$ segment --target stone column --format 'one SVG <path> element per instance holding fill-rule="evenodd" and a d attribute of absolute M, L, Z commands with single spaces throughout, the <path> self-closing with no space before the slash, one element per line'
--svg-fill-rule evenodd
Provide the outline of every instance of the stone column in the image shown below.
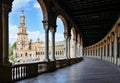
<path fill-rule="evenodd" d="M 105 57 L 107 61 L 108 50 L 107 49 L 107 40 L 106 42 L 106 46 L 105 50 L 106 48 L 106 53 Z"/>
<path fill-rule="evenodd" d="M 98 55 L 97 47 L 96 48 L 96 59 Z"/>
<path fill-rule="evenodd" d="M 9 54 L 9 33 L 8 22 L 9 24 L 8 20 L 9 16 L 8 15 L 11 10 L 11 7 L 6 4 L 1 4 L 0 2 L 0 4 L 2 8 L 0 9 L 1 11 L 0 12 L 1 16 L 0 14 L 1 19 L 0 23 L 1 21 L 0 26 L 1 26 L 0 30 L 1 28 L 0 33 L 1 34 L 0 37 L 1 35 L 0 39 L 1 37 L 0 42 L 0 50 L 1 48 L 0 57 L 0 64 L 10 64 L 8 60 L 9 60 L 9 56 L 8 58 Z"/>
<path fill-rule="evenodd" d="M 2 21 L 3 23 L 2 18 L 2 6 L 0 6 L 0 28 L 1 26 L 0 31 L 0 40 L 3 40 L 3 29 L 2 26 L 3 28 L 2 23 L 3 25 Z M 3 64 L 3 48 L 2 50 L 3 41 L 0 41 L 0 65 Z M 1 2 L 0 5 L 2 5 Z"/>
<path fill-rule="evenodd" d="M 95 48 L 95 49 L 96 59 L 97 57 L 97 48 Z"/>
<path fill-rule="evenodd" d="M 10 62 L 7 60 L 9 60 L 8 55 L 9 57 L 9 30 L 8 25 L 9 21 L 8 23 L 8 17 L 9 19 L 8 15 L 11 10 L 12 0 L 6 1 L 8 0 L 4 0 L 0 1 L 0 73 L 1 77 L 0 75 L 0 81 L 1 83 L 5 83 L 12 82 L 12 74 L 11 76 L 12 72 L 11 74 L 12 71 Z M 10 3 L 7 3 L 8 2 Z"/>
<path fill-rule="evenodd" d="M 112 46 L 111 51 L 112 49 L 111 55 L 112 63 L 114 63 L 114 41 L 112 39 Z"/>
<path fill-rule="evenodd" d="M 101 47 L 99 47 L 99 57 L 101 60 Z"/>
<path fill-rule="evenodd" d="M 68 40 L 67 42 L 68 37 L 68 33 L 64 33 L 65 43 L 65 53 L 64 53 L 67 60 L 68 58 L 68 42 L 67 44 Z"/>
<path fill-rule="evenodd" d="M 49 30 L 48 21 L 43 21 L 44 28 L 45 32 L 45 56 L 44 61 L 48 61 L 49 62 L 50 61 L 49 56 Z"/>
<path fill-rule="evenodd" d="M 115 33 L 114 38 L 114 62 L 117 66 L 117 61 L 118 63 L 117 58 L 117 33 Z"/>
<path fill-rule="evenodd" d="M 99 58 L 99 47 L 97 47 L 97 58 Z"/>
<path fill-rule="evenodd" d="M 74 54 L 75 58 L 77 58 L 76 53 L 76 39 L 74 39 L 73 43 L 74 41 Z"/>
<path fill-rule="evenodd" d="M 112 59 L 112 43 L 110 38 L 110 40 L 109 51 L 109 60 L 111 63 Z"/>
<path fill-rule="evenodd" d="M 80 41 L 78 45 L 80 45 L 78 47 L 79 57 L 81 57 L 81 49 L 82 51 L 80 43 Z"/>
<path fill-rule="evenodd" d="M 103 47 L 101 45 L 101 59 L 103 59 Z"/>
<path fill-rule="evenodd" d="M 93 50 L 92 56 L 96 55 L 94 53 L 94 47 Z"/>
<path fill-rule="evenodd" d="M 70 59 L 71 58 L 70 53 L 70 36 L 68 36 L 68 58 Z"/>
<path fill-rule="evenodd" d="M 104 46 L 103 44 L 102 51 L 102 58 L 104 61 Z"/>
<path fill-rule="evenodd" d="M 76 48 L 76 56 L 79 57 L 79 43 L 77 41 Z"/>
<path fill-rule="evenodd" d="M 120 35 L 117 39 L 117 43 L 118 41 L 117 46 L 117 57 L 118 61 L 117 65 L 120 66 Z"/>
<path fill-rule="evenodd" d="M 104 43 L 104 59 L 105 61 L 106 49 L 106 45 Z"/>
<path fill-rule="evenodd" d="M 56 30 L 52 28 L 51 30 L 50 28 L 51 34 L 52 39 L 51 37 L 52 40 L 51 43 L 51 57 L 52 61 L 53 61 L 57 60 L 55 58 L 55 34 Z"/>

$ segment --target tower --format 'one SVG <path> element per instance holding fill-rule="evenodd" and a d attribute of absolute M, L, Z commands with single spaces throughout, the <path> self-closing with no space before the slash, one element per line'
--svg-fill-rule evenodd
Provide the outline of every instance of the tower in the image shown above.
<path fill-rule="evenodd" d="M 17 36 L 18 34 L 17 43 L 16 42 L 17 46 L 16 44 L 18 50 L 27 50 L 29 46 L 27 45 L 29 45 L 28 42 L 28 35 L 26 31 L 27 27 L 26 29 L 25 20 L 24 11 L 22 9 L 22 12 L 20 16 L 20 24 L 18 28 L 18 32 Z"/>

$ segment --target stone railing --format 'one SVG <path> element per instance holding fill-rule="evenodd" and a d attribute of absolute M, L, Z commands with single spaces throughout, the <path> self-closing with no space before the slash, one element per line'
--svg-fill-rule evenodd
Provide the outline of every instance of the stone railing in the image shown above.
<path fill-rule="evenodd" d="M 38 75 L 39 74 L 47 72 L 55 71 L 57 69 L 71 65 L 81 61 L 82 60 L 84 59 L 81 57 L 79 58 L 74 58 L 67 60 L 66 59 L 54 61 L 48 62 L 41 62 L 35 63 L 25 64 L 13 65 L 11 69 L 12 71 L 11 73 L 12 77 L 11 75 L 12 79 L 11 77 L 12 80 L 11 81 L 13 82 L 24 79 L 34 77 Z"/>

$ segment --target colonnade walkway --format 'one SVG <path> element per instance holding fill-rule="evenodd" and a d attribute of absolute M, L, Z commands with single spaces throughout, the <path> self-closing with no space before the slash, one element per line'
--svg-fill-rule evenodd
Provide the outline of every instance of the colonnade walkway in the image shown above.
<path fill-rule="evenodd" d="M 17 83 L 120 83 L 120 68 L 119 68 L 113 64 L 109 62 L 103 60 L 92 58 L 85 57 L 84 60 L 78 63 L 71 66 L 66 67 L 61 69 L 59 69 L 54 72 L 42 74 L 34 78 L 24 80 L 16 82 Z"/>

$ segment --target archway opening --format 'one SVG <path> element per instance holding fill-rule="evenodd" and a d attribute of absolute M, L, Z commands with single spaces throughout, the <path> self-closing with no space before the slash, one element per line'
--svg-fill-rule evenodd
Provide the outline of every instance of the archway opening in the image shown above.
<path fill-rule="evenodd" d="M 56 27 L 55 40 L 55 51 L 57 52 L 57 56 L 56 54 L 55 56 L 57 60 L 60 59 L 64 59 L 65 58 L 64 54 L 60 55 L 59 52 L 60 50 L 64 51 L 64 31 L 65 25 L 64 27 L 64 22 L 61 18 L 61 16 L 58 16 L 56 21 L 57 27 Z"/>
<path fill-rule="evenodd" d="M 14 63 L 16 59 L 15 54 L 17 54 L 17 59 L 23 57 L 25 55 L 21 56 L 19 55 L 26 53 L 31 55 L 27 55 L 29 59 L 30 56 L 31 58 L 30 62 L 36 62 L 38 60 L 43 60 L 44 55 L 40 55 L 41 50 L 45 49 L 44 48 L 40 46 L 44 46 L 44 39 L 45 41 L 44 33 L 43 22 L 42 24 L 43 19 L 47 19 L 47 13 L 45 7 L 44 8 L 42 7 L 46 5 L 44 5 L 42 0 L 38 1 L 40 2 L 38 4 L 37 0 L 14 0 L 13 3 L 12 8 L 12 12 L 9 13 L 9 61 L 12 63 Z M 12 60 L 11 58 L 12 56 Z M 36 53 L 37 52 L 39 53 Z M 17 65 L 17 62 L 16 63 Z"/>

